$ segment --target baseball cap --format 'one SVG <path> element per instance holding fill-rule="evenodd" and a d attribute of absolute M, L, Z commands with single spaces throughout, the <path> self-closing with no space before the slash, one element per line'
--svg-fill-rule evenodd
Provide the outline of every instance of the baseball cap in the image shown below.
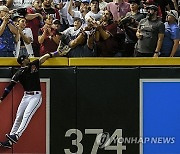
<path fill-rule="evenodd" d="M 145 3 L 145 4 L 150 5 L 154 5 L 155 4 L 154 0 L 147 0 L 149 1 L 146 0 Z"/>
<path fill-rule="evenodd" d="M 75 0 L 75 2 L 81 2 L 81 0 Z"/>
<path fill-rule="evenodd" d="M 17 12 L 20 16 L 25 16 L 27 13 L 27 8 L 19 8 L 18 7 Z"/>
<path fill-rule="evenodd" d="M 2 6 L 2 4 L 5 5 L 7 1 L 5 0 L 0 0 L 1 4 Z"/>
<path fill-rule="evenodd" d="M 146 7 L 148 9 L 152 9 L 156 11 L 158 11 L 158 7 L 155 5 L 150 5 Z"/>
<path fill-rule="evenodd" d="M 75 16 L 74 21 L 78 21 L 77 20 L 81 22 L 82 23 L 83 22 L 81 18 L 77 17 L 76 18 Z"/>
<path fill-rule="evenodd" d="M 61 24 L 60 21 L 61 20 L 55 19 L 53 20 L 53 24 Z"/>
<path fill-rule="evenodd" d="M 131 3 L 135 3 L 139 5 L 140 4 L 139 0 L 130 0 L 128 1 L 131 5 Z"/>
<path fill-rule="evenodd" d="M 10 12 L 9 11 L 9 10 L 6 6 L 2 5 L 1 7 L 0 5 L 0 11 Z"/>
<path fill-rule="evenodd" d="M 99 0 L 90 0 L 90 4 L 91 3 L 94 1 L 98 2 L 99 4 Z"/>
<path fill-rule="evenodd" d="M 12 22 L 13 21 L 15 21 L 21 16 L 17 13 L 15 13 L 11 15 Z"/>
<path fill-rule="evenodd" d="M 167 13 L 167 15 L 172 16 L 177 20 L 178 20 L 178 12 L 175 10 L 169 10 L 171 11 L 166 11 Z"/>
<path fill-rule="evenodd" d="M 33 3 L 37 1 L 42 1 L 40 0 L 33 0 L 32 3 Z"/>
<path fill-rule="evenodd" d="M 17 58 L 17 62 L 21 65 L 24 60 L 25 59 L 29 56 L 23 55 L 22 55 Z"/>
<path fill-rule="evenodd" d="M 83 0 L 80 2 L 85 3 L 89 3 L 91 1 L 89 0 Z"/>

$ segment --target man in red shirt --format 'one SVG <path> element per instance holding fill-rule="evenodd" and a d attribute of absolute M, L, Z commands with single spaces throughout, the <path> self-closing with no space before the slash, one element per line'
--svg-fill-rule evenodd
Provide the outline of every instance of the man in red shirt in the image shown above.
<path fill-rule="evenodd" d="M 33 46 L 34 55 L 35 57 L 39 57 L 40 55 L 39 51 L 40 49 L 40 45 L 38 41 L 38 34 L 39 30 L 43 25 L 43 17 L 42 4 L 41 0 L 35 0 L 33 3 L 33 7 L 29 8 L 27 8 L 27 13 L 26 17 L 27 21 L 27 27 L 31 28 L 33 35 L 33 41 L 32 48 Z"/>
<path fill-rule="evenodd" d="M 60 35 L 58 31 L 56 29 L 52 28 L 53 20 L 53 18 L 52 17 L 48 15 L 47 18 L 46 20 L 45 18 L 45 24 L 39 31 L 38 42 L 39 40 L 40 46 L 40 56 L 57 50 L 59 42 L 60 42 Z"/>

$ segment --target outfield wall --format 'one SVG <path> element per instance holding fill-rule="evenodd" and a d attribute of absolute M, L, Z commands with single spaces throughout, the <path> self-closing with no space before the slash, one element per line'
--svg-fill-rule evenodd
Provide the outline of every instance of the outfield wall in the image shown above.
<path fill-rule="evenodd" d="M 180 59 L 176 58 L 99 58 L 92 59 L 88 58 L 76 58 L 72 59 L 62 58 L 49 59 L 40 70 L 41 84 L 43 95 L 43 104 L 34 116 L 27 129 L 13 149 L 8 150 L 0 147 L 0 153 L 34 153 L 69 154 L 73 153 L 82 154 L 139 154 L 172 153 L 180 153 L 179 142 L 180 137 L 179 135 L 180 125 L 175 122 L 179 120 L 178 107 L 179 96 L 177 91 L 179 90 L 180 66 Z M 18 84 L 0 106 L 0 140 L 5 140 L 4 134 L 10 131 L 18 105 L 23 93 L 22 87 Z M 14 58 L 0 58 L 0 93 L 2 93 L 5 86 L 7 85 L 18 66 Z M 164 137 L 169 137 L 170 143 L 163 143 Z M 137 139 L 144 139 L 151 140 L 143 144 Z M 151 143 L 152 136 L 157 138 L 157 143 Z M 112 138 L 116 137 L 116 143 L 113 139 L 108 145 L 108 137 Z M 170 97 L 173 96 L 172 103 Z M 125 143 L 124 139 L 128 139 Z M 161 149 L 161 151 L 156 150 Z"/>

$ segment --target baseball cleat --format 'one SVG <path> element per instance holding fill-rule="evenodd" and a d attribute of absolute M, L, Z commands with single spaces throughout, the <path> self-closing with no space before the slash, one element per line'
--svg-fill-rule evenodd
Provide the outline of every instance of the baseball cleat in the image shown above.
<path fill-rule="evenodd" d="M 12 142 L 8 140 L 4 142 L 0 142 L 0 146 L 2 146 L 2 147 L 11 149 L 12 147 Z"/>
<path fill-rule="evenodd" d="M 17 135 L 14 135 L 6 134 L 6 137 L 11 141 L 14 143 L 17 143 L 18 139 Z"/>

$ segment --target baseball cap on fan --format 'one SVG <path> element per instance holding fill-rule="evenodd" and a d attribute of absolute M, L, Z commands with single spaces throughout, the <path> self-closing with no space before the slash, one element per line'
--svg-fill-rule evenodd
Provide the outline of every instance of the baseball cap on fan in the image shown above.
<path fill-rule="evenodd" d="M 9 12 L 9 10 L 6 6 L 2 5 L 1 7 L 0 5 L 0 11 Z"/>
<path fill-rule="evenodd" d="M 135 3 L 139 5 L 140 4 L 139 0 L 130 0 L 128 1 L 130 4 Z"/>
<path fill-rule="evenodd" d="M 157 11 L 158 11 L 158 7 L 155 5 L 150 5 L 145 8 L 150 9 Z"/>
<path fill-rule="evenodd" d="M 98 2 L 99 4 L 99 0 L 90 0 L 90 4 L 91 3 L 94 1 Z"/>
<path fill-rule="evenodd" d="M 7 1 L 5 0 L 0 0 L 0 5 L 6 5 Z"/>
<path fill-rule="evenodd" d="M 175 10 L 169 10 L 171 11 L 166 11 L 167 13 L 167 15 L 172 16 L 177 20 L 178 20 L 178 12 Z"/>
<path fill-rule="evenodd" d="M 27 13 L 27 8 L 18 8 L 17 11 L 18 15 L 23 16 L 25 17 Z"/>
<path fill-rule="evenodd" d="M 83 0 L 80 2 L 85 3 L 89 3 L 91 1 L 89 0 Z"/>
<path fill-rule="evenodd" d="M 29 56 L 23 55 L 22 55 L 17 58 L 17 62 L 21 65 L 24 60 L 25 59 Z"/>
<path fill-rule="evenodd" d="M 74 22 L 77 21 L 81 22 L 81 25 L 83 23 L 82 19 L 78 17 L 75 17 L 74 20 Z"/>
<path fill-rule="evenodd" d="M 55 19 L 53 20 L 53 24 L 61 24 L 60 21 L 61 20 Z"/>

